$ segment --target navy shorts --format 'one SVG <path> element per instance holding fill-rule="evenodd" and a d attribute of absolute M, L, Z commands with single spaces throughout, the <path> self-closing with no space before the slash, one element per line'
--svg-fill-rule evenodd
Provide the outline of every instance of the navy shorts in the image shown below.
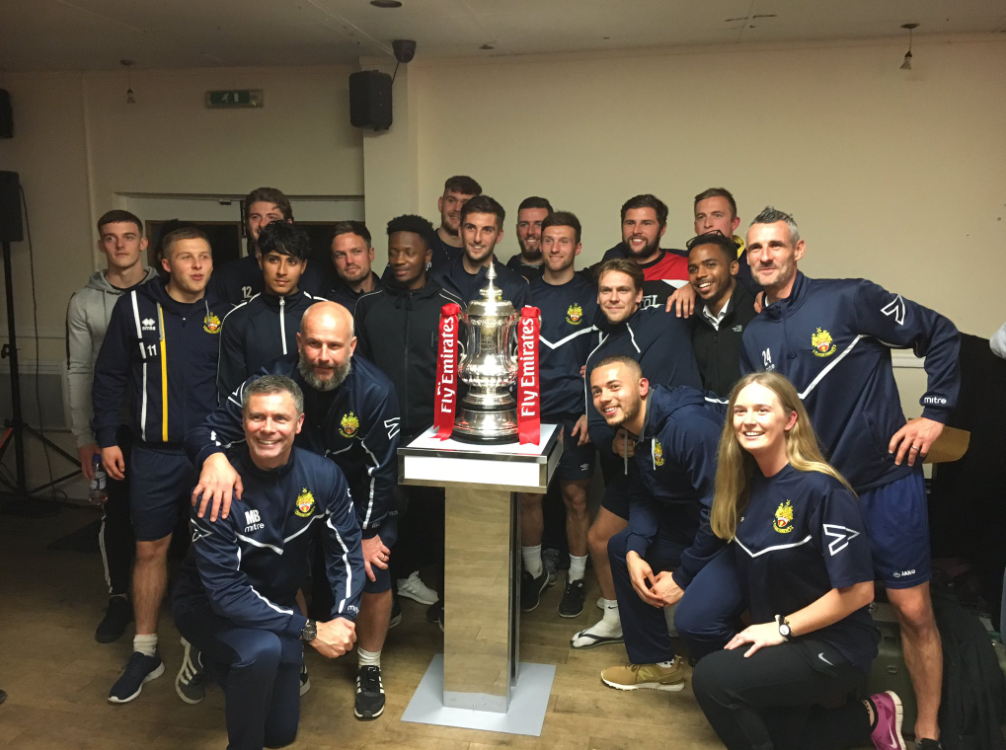
<path fill-rule="evenodd" d="M 190 506 L 192 490 L 198 482 L 198 473 L 183 451 L 159 450 L 146 443 L 137 443 L 132 450 L 130 465 L 125 468 L 129 477 L 130 511 L 136 541 L 154 541 L 169 536 L 176 528 L 180 514 Z"/>
<path fill-rule="evenodd" d="M 385 569 L 375 566 L 371 566 L 375 576 L 376 580 L 372 581 L 364 573 L 364 583 L 363 592 L 375 594 L 390 590 L 392 586 L 391 566 Z M 395 557 L 393 548 L 398 536 L 398 510 L 391 510 L 378 530 L 378 534 L 383 544 L 392 550 L 391 557 Z"/>
<path fill-rule="evenodd" d="M 563 451 L 554 475 L 559 481 L 587 480 L 593 475 L 596 450 L 592 443 L 578 446 L 578 437 L 573 437 L 571 433 L 577 418 L 561 417 L 554 418 L 542 418 L 542 423 L 554 423 L 562 427 L 564 444 Z"/>
<path fill-rule="evenodd" d="M 885 485 L 863 492 L 860 497 L 861 511 L 869 538 L 876 576 L 887 588 L 898 589 L 910 588 L 927 582 L 931 579 L 931 558 L 927 502 L 923 471 L 919 468 L 907 476 Z"/>
<path fill-rule="evenodd" d="M 601 505 L 610 512 L 625 520 L 629 519 L 629 499 L 628 490 L 629 482 L 626 474 L 623 460 L 613 454 L 607 454 L 601 453 L 601 467 L 605 486 L 605 490 Z"/>

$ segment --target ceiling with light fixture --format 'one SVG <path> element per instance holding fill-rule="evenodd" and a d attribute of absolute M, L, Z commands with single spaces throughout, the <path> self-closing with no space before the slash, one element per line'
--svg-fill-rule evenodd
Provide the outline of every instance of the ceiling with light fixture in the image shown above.
<path fill-rule="evenodd" d="M 360 56 L 391 54 L 391 40 L 401 37 L 418 41 L 418 57 L 494 56 L 715 44 L 772 43 L 899 36 L 903 23 L 919 22 L 914 38 L 960 33 L 1006 33 L 1006 4 L 1001 0 L 883 0 L 833 0 L 826 2 L 799 0 L 481 0 L 400 0 L 401 8 L 382 8 L 364 0 L 87 0 L 4 0 L 3 22 L 0 26 L 0 71 L 46 71 L 115 69 L 122 58 L 135 59 L 137 69 L 175 69 L 224 66 L 289 66 L 355 63 Z"/>

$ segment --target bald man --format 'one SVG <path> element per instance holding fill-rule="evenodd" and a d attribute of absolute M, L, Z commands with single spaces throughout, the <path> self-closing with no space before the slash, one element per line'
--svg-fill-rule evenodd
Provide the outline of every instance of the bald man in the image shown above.
<path fill-rule="evenodd" d="M 314 304 L 305 311 L 297 338 L 297 352 L 274 360 L 243 384 L 199 426 L 188 433 L 185 449 L 201 473 L 193 495 L 193 504 L 199 503 L 199 517 L 227 518 L 232 498 L 241 496 L 242 482 L 223 451 L 230 444 L 243 438 L 241 402 L 245 386 L 264 375 L 283 375 L 295 381 L 304 393 L 304 425 L 294 445 L 331 458 L 347 477 L 363 536 L 362 546 L 367 577 L 357 624 L 359 665 L 355 713 L 358 719 L 376 719 L 384 710 L 385 698 L 380 669 L 380 656 L 391 616 L 392 596 L 388 560 L 398 531 L 394 495 L 397 484 L 397 450 L 399 442 L 399 406 L 392 382 L 372 363 L 354 355 L 356 340 L 352 316 L 344 306 L 328 301 Z M 327 586 L 316 586 L 312 611 L 325 619 L 339 616 Z"/>

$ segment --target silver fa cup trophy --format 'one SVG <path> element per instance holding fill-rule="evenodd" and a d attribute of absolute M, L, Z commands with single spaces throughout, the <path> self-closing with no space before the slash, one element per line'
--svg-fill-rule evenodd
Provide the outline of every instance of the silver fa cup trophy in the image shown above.
<path fill-rule="evenodd" d="M 496 271 L 491 263 L 486 276 L 488 284 L 480 290 L 481 299 L 471 300 L 462 315 L 467 331 L 467 340 L 459 371 L 460 380 L 468 386 L 468 393 L 462 398 L 452 435 L 454 439 L 465 442 L 487 444 L 504 444 L 518 441 L 518 427 L 515 400 L 512 393 L 518 370 L 515 348 L 515 326 L 519 315 L 510 302 L 502 299 L 502 291 L 495 285 Z"/>

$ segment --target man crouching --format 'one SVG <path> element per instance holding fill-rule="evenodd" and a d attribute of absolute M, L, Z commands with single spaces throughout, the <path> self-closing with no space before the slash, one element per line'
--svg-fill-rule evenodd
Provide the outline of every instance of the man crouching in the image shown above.
<path fill-rule="evenodd" d="M 228 457 L 243 482 L 242 500 L 234 500 L 229 515 L 212 523 L 192 512 L 192 544 L 174 593 L 173 608 L 177 630 L 201 654 L 193 655 L 224 688 L 229 748 L 239 750 L 287 745 L 295 740 L 299 718 L 300 680 L 304 641 L 328 658 L 336 658 L 351 650 L 356 639 L 355 626 L 364 580 L 361 534 L 344 474 L 332 461 L 292 446 L 303 424 L 303 393 L 291 379 L 273 375 L 260 378 L 244 388 L 242 405 L 245 442 L 228 449 Z M 302 616 L 294 600 L 310 571 L 309 549 L 314 539 L 323 547 L 329 582 L 335 599 L 331 619 L 323 623 Z"/>

